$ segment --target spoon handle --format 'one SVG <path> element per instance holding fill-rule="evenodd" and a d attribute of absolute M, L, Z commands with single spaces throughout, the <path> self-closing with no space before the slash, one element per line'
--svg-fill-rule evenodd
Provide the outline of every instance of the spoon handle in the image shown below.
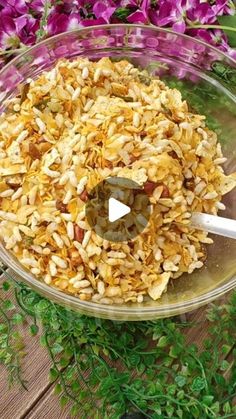
<path fill-rule="evenodd" d="M 227 237 L 234 239 L 236 239 L 236 220 L 222 217 L 203 213 L 193 213 L 191 219 L 191 225 L 195 228 L 202 230 L 207 231 L 211 233 Z"/>

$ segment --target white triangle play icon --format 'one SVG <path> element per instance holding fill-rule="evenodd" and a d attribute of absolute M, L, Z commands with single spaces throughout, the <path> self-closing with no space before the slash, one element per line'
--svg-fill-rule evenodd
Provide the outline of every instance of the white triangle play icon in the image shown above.
<path fill-rule="evenodd" d="M 108 216 L 109 222 L 113 222 L 121 218 L 131 212 L 131 210 L 128 206 L 113 198 L 110 198 L 108 202 Z"/>

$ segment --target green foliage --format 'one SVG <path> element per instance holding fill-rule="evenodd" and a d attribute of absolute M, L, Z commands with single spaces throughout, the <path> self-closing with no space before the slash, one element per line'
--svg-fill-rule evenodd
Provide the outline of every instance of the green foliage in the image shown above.
<path fill-rule="evenodd" d="M 128 17 L 131 12 L 132 11 L 128 8 L 124 7 L 120 7 L 119 9 L 118 7 L 114 13 L 114 16 L 124 22 L 126 22 L 126 18 Z"/>
<path fill-rule="evenodd" d="M 14 335 L 13 331 L 26 317 L 29 323 L 31 317 L 30 333 L 34 335 L 38 332 L 37 323 L 42 325 L 43 334 L 40 341 L 47 348 L 52 364 L 49 374 L 51 382 L 55 382 L 55 394 L 59 396 L 61 407 L 70 404 L 71 416 L 85 418 L 90 417 L 115 419 L 122 418 L 147 418 L 156 419 L 173 418 L 192 419 L 200 417 L 204 419 L 213 418 L 219 419 L 234 417 L 236 413 L 233 401 L 236 394 L 236 366 L 234 349 L 236 330 L 236 293 L 233 294 L 228 304 L 221 306 L 212 306 L 208 313 L 210 337 L 200 352 L 195 344 L 186 344 L 185 334 L 187 328 L 194 325 L 182 324 L 177 318 L 143 322 L 119 322 L 90 318 L 80 315 L 46 300 L 20 283 L 16 287 L 17 300 L 23 312 L 16 316 L 12 303 L 1 301 L 1 310 L 0 337 L 0 362 L 12 366 L 12 350 L 20 341 L 20 335 Z M 231 352 L 234 356 L 232 362 L 225 358 Z M 12 341 L 8 341 L 10 333 Z M 15 382 L 15 374 L 11 380 Z"/>
<path fill-rule="evenodd" d="M 37 42 L 38 42 L 47 36 L 46 29 L 47 22 L 50 11 L 52 4 L 51 0 L 46 0 L 44 3 L 42 17 L 41 17 L 38 31 L 36 33 L 37 38 Z M 60 5 L 60 2 L 59 3 Z M 33 12 L 33 9 L 32 10 Z"/>
<path fill-rule="evenodd" d="M 21 335 L 16 329 L 24 320 L 24 316 L 18 313 L 14 312 L 15 306 L 11 301 L 0 296 L 0 364 L 4 364 L 9 373 L 9 386 L 19 381 L 26 390 L 26 382 L 22 379 L 21 372 L 21 362 L 24 355 L 24 346 L 23 339 Z M 3 292 L 7 292 L 10 288 L 10 282 L 5 281 L 2 286 Z"/>
<path fill-rule="evenodd" d="M 224 27 L 224 26 L 234 28 L 236 28 L 236 16 L 235 14 L 231 16 L 229 15 L 218 16 L 217 18 L 220 25 Z M 229 43 L 232 48 L 235 48 L 236 46 L 236 32 L 228 30 L 224 30 L 228 38 Z"/>

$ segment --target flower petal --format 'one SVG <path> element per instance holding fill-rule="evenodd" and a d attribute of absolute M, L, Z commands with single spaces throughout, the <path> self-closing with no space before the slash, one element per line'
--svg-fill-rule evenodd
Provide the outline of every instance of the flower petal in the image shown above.
<path fill-rule="evenodd" d="M 2 18 L 0 22 L 0 29 L 4 32 L 9 35 L 14 34 L 16 30 L 16 28 L 14 20 L 11 16 L 5 15 L 3 16 L 2 14 Z"/>
<path fill-rule="evenodd" d="M 172 25 L 172 29 L 177 32 L 182 33 L 184 33 L 186 29 L 186 25 L 184 21 L 184 20 L 177 22 Z"/>
<path fill-rule="evenodd" d="M 54 35 L 63 32 L 77 28 L 79 26 L 81 19 L 80 15 L 75 13 L 68 15 L 66 14 L 52 13 L 49 17 L 47 26 L 48 32 L 50 35 Z"/>
<path fill-rule="evenodd" d="M 109 6 L 109 4 L 108 2 L 96 1 L 96 2 L 93 7 L 93 12 L 95 16 L 97 19 L 102 18 L 107 22 L 108 22 L 115 11 L 116 10 L 116 6 Z"/>
<path fill-rule="evenodd" d="M 148 22 L 148 18 L 145 12 L 141 11 L 142 10 L 137 10 L 137 11 L 131 14 L 127 17 L 127 21 L 131 23 L 146 23 Z"/>

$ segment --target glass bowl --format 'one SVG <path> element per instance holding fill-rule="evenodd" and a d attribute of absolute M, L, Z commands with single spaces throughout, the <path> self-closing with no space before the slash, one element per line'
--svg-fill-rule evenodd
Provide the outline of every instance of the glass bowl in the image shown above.
<path fill-rule="evenodd" d="M 81 29 L 55 36 L 31 48 L 7 64 L 0 73 L 0 112 L 4 111 L 8 100 L 18 94 L 20 85 L 26 83 L 29 77 L 35 79 L 45 70 L 51 69 L 59 58 L 71 58 L 82 56 L 95 60 L 107 55 L 116 61 L 122 58 L 128 59 L 137 66 L 144 68 L 152 75 L 159 75 L 171 86 L 177 87 L 195 110 L 206 115 L 209 127 L 216 130 L 225 155 L 228 159 L 224 167 L 227 174 L 236 170 L 236 125 L 235 121 L 236 109 L 236 62 L 214 48 L 192 38 L 164 29 L 139 25 L 105 25 Z M 190 275 L 185 275 L 171 282 L 166 293 L 157 301 L 148 300 L 141 304 L 136 303 L 109 306 L 80 300 L 74 296 L 68 295 L 38 280 L 28 271 L 0 244 L 0 258 L 10 269 L 10 274 L 18 280 L 22 281 L 47 298 L 84 314 L 115 320 L 140 320 L 153 319 L 175 315 L 189 311 L 209 302 L 230 290 L 236 285 L 236 241 L 229 239 L 215 236 L 213 245 L 207 246 L 207 260 L 204 267 Z M 236 218 L 236 189 L 224 197 L 225 206 L 224 217 Z"/>

